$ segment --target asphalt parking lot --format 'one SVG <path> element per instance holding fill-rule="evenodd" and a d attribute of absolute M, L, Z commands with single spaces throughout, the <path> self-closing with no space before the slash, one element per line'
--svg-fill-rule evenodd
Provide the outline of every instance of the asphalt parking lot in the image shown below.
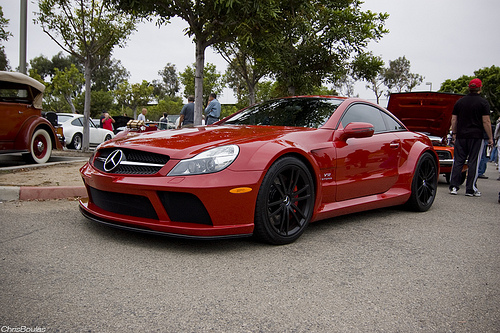
<path fill-rule="evenodd" d="M 1 302 L 0 327 L 37 327 L 48 332 L 120 332 L 124 331 L 165 332 L 500 332 L 500 205 L 497 201 L 500 184 L 497 171 L 489 163 L 488 180 L 478 180 L 482 198 L 448 195 L 446 184 L 440 182 L 437 199 L 431 210 L 424 213 L 412 213 L 394 207 L 340 217 L 312 224 L 297 242 L 284 246 L 269 246 L 246 239 L 215 241 L 196 241 L 161 237 L 122 231 L 95 224 L 80 215 L 77 201 L 59 200 L 0 203 L 0 298 Z"/>

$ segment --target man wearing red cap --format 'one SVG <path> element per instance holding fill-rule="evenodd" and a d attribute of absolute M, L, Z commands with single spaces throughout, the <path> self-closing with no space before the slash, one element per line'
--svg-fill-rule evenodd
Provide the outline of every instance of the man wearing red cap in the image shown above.
<path fill-rule="evenodd" d="M 488 137 L 488 145 L 493 147 L 493 140 L 490 117 L 490 109 L 488 101 L 480 96 L 482 84 L 481 79 L 475 78 L 469 82 L 469 94 L 457 101 L 454 107 L 452 115 L 452 132 L 454 143 L 454 159 L 449 186 L 450 194 L 456 195 L 460 185 L 460 180 L 463 166 L 467 160 L 468 170 L 466 185 L 466 196 L 474 196 L 478 197 L 482 195 L 477 188 L 476 183 L 478 176 L 478 169 L 480 158 L 484 143 L 483 135 L 485 131 Z"/>

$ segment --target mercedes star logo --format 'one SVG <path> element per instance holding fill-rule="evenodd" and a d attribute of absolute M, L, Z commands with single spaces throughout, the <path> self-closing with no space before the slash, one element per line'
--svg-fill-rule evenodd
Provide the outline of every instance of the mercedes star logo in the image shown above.
<path fill-rule="evenodd" d="M 119 149 L 115 150 L 110 154 L 109 154 L 104 163 L 104 169 L 106 172 L 110 172 L 116 168 L 118 167 L 124 156 L 124 154 L 122 150 Z"/>

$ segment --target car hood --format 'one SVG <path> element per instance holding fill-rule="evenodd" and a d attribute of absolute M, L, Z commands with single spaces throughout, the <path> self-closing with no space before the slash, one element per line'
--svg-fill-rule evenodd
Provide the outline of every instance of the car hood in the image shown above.
<path fill-rule="evenodd" d="M 238 126 L 220 126 L 196 127 L 177 130 L 158 131 L 141 133 L 131 133 L 127 135 L 110 141 L 101 145 L 101 148 L 127 148 L 153 152 L 161 154 L 168 155 L 173 159 L 183 159 L 191 157 L 205 150 L 218 146 L 233 144 L 252 144 L 256 146 L 262 145 L 273 140 L 278 140 L 288 133 L 304 131 L 314 131 L 315 129 L 308 128 L 286 127 L 260 126 Z"/>
<path fill-rule="evenodd" d="M 402 121 L 409 130 L 417 132 L 421 132 L 440 137 L 445 137 L 450 129 L 452 113 L 454 104 L 465 95 L 458 94 L 431 92 L 409 92 L 405 93 L 394 93 L 390 95 L 387 109 Z"/>

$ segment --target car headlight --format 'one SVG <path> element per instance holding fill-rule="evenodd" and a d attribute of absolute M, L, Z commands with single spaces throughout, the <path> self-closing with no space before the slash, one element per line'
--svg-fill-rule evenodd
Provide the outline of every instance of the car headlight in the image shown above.
<path fill-rule="evenodd" d="M 217 147 L 201 153 L 189 159 L 181 160 L 168 174 L 168 176 L 180 176 L 213 173 L 223 170 L 227 167 L 235 160 L 239 153 L 239 147 L 236 145 L 229 145 L 227 146 Z"/>

